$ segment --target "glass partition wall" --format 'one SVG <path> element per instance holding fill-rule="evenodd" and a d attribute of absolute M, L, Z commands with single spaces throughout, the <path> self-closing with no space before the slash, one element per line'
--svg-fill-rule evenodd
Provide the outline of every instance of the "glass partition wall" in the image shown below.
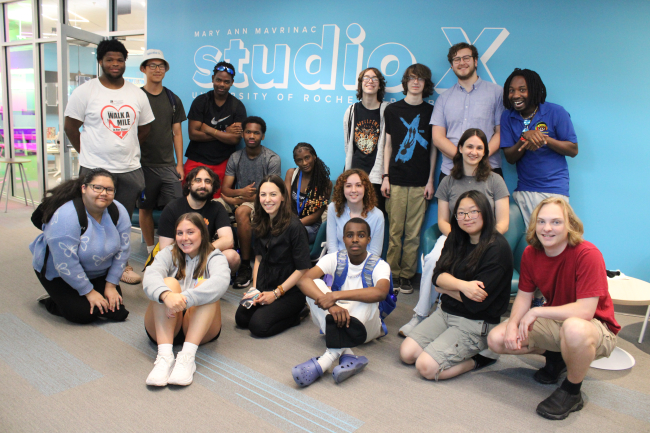
<path fill-rule="evenodd" d="M 77 176 L 79 168 L 78 155 L 70 145 L 63 131 L 64 111 L 69 96 L 75 88 L 98 75 L 98 65 L 96 59 L 96 46 L 102 39 L 115 37 L 121 40 L 129 50 L 129 74 L 124 78 L 138 85 L 144 85 L 144 77 L 138 69 L 146 44 L 146 1 L 110 0 L 0 0 L 0 159 L 20 157 L 29 160 L 25 164 L 26 185 L 36 201 L 40 201 L 45 191 L 63 181 Z M 11 199 L 23 199 L 21 172 L 8 172 L 4 193 Z M 0 163 L 0 187 L 3 181 L 7 164 Z"/>

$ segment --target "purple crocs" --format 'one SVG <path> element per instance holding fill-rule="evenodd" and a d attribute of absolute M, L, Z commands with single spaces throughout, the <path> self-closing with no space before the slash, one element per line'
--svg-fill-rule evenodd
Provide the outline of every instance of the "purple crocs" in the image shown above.
<path fill-rule="evenodd" d="M 299 386 L 304 387 L 310 385 L 323 375 L 322 369 L 320 365 L 317 361 L 317 357 L 315 357 L 303 363 L 293 367 L 292 371 L 292 375 L 295 381 Z"/>
<path fill-rule="evenodd" d="M 339 365 L 333 369 L 333 377 L 336 383 L 340 383 L 346 380 L 350 377 L 360 372 L 369 362 L 365 356 L 342 355 L 339 360 Z"/>

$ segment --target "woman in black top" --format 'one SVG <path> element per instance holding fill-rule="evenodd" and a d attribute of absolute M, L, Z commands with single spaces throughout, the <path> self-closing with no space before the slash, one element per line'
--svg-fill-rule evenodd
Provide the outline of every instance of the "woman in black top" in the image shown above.
<path fill-rule="evenodd" d="M 427 379 L 447 379 L 491 364 L 497 361 L 478 354 L 487 348 L 487 336 L 490 330 L 499 324 L 501 315 L 505 313 L 508 307 L 513 269 L 513 257 L 508 242 L 496 229 L 494 215 L 485 194 L 472 189 L 462 194 L 456 203 L 451 222 L 451 230 L 433 274 L 433 283 L 441 294 L 441 305 L 434 313 L 413 329 L 400 348 L 401 359 L 408 364 L 415 364 L 419 373 Z"/>
<path fill-rule="evenodd" d="M 253 335 L 260 337 L 272 336 L 300 323 L 300 312 L 305 306 L 305 296 L 295 285 L 301 277 L 311 266 L 306 230 L 298 218 L 290 210 L 290 198 L 284 183 L 278 175 L 268 175 L 261 182 L 255 202 L 255 211 L 252 224 L 255 234 L 255 263 L 253 271 L 253 287 L 261 292 L 249 309 L 241 305 L 237 310 L 235 319 L 238 326 L 249 329 Z"/>

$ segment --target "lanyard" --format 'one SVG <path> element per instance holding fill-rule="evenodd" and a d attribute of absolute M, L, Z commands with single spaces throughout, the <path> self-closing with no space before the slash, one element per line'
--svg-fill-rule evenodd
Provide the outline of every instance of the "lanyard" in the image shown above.
<path fill-rule="evenodd" d="M 301 213 L 305 206 L 308 197 L 306 196 L 301 202 L 300 198 L 301 188 L 302 175 L 303 175 L 302 171 L 300 171 L 297 188 L 296 204 L 297 210 L 297 214 L 300 218 Z"/>

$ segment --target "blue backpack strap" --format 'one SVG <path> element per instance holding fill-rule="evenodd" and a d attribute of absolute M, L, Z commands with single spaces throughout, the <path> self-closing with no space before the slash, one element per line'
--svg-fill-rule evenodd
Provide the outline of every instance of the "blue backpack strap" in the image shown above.
<path fill-rule="evenodd" d="M 385 300 L 381 301 L 379 305 L 381 323 L 384 334 L 382 337 L 388 334 L 387 327 L 384 321 L 385 317 L 393 311 L 396 305 L 396 297 L 394 294 L 392 277 L 391 273 L 389 280 L 390 283 L 389 292 Z M 366 262 L 362 271 L 362 281 L 364 288 L 373 287 L 374 283 L 372 279 L 372 274 L 375 268 L 381 259 L 380 257 L 371 253 Z"/>
<path fill-rule="evenodd" d="M 333 276 L 333 281 L 331 289 L 333 291 L 339 291 L 344 283 L 347 277 L 348 269 L 348 255 L 346 250 L 341 250 L 337 252 L 337 263 L 336 270 Z"/>

